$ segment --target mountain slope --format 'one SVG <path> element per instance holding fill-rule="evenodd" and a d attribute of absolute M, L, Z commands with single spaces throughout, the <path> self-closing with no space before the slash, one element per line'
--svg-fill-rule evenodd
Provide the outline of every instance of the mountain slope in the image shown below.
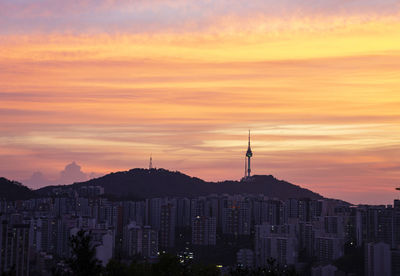
<path fill-rule="evenodd" d="M 3 177 L 0 177 L 0 199 L 4 199 L 9 201 L 18 200 L 23 200 L 35 197 L 35 192 L 31 190 L 27 187 L 18 182 L 9 180 Z"/>
<path fill-rule="evenodd" d="M 104 187 L 105 193 L 118 197 L 144 198 L 170 196 L 193 196 L 206 195 L 215 193 L 220 194 L 242 194 L 246 193 L 253 194 L 264 194 L 270 197 L 274 197 L 282 199 L 290 198 L 305 198 L 318 199 L 323 198 L 321 195 L 284 181 L 278 180 L 272 176 L 268 175 L 257 175 L 252 177 L 250 181 L 237 181 L 207 182 L 200 179 L 188 176 L 179 172 L 173 172 L 162 169 L 154 169 L 150 170 L 144 169 L 133 169 L 129 171 L 118 172 L 109 174 L 102 177 L 79 183 L 75 183 L 65 187 L 78 187 L 87 185 L 100 186 Z M 51 193 L 52 189 L 60 186 L 49 186 L 36 191 L 42 195 L 47 195 Z"/>

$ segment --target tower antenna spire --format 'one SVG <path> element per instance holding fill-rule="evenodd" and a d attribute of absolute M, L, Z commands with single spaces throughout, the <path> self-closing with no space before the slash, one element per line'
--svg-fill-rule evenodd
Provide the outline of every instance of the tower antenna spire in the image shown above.
<path fill-rule="evenodd" d="M 248 148 L 246 154 L 247 162 L 245 167 L 247 167 L 247 172 L 246 176 L 248 179 L 251 175 L 251 158 L 253 155 L 251 148 L 250 131 L 249 129 L 248 144 Z"/>

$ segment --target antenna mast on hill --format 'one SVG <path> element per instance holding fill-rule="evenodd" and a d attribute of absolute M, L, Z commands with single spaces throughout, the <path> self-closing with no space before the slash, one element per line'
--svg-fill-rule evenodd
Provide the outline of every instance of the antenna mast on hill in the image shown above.
<path fill-rule="evenodd" d="M 149 170 L 153 169 L 152 159 L 152 155 L 151 153 L 149 164 Z"/>

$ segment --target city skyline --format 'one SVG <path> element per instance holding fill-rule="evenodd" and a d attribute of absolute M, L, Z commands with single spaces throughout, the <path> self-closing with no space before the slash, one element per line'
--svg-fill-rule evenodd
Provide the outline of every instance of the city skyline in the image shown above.
<path fill-rule="evenodd" d="M 19 181 L 29 179 L 34 172 L 40 172 L 48 179 L 57 180 L 67 164 L 75 161 L 81 168 L 75 172 L 94 176 L 140 167 L 147 167 L 151 152 L 155 166 L 178 171 L 210 181 L 243 178 L 243 152 L 246 148 L 246 131 L 252 129 L 252 149 L 257 153 L 252 160 L 252 174 L 269 174 L 332 198 L 339 198 L 353 203 L 388 204 L 399 195 L 394 189 L 400 185 L 400 110 L 400 81 L 400 5 L 395 0 L 345 1 L 254 1 L 250 4 L 239 1 L 128 1 L 20 1 L 4 0 L 0 5 L 0 176 Z"/>

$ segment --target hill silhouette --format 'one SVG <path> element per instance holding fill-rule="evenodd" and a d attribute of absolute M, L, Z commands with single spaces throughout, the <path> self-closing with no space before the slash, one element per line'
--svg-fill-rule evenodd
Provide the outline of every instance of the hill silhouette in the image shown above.
<path fill-rule="evenodd" d="M 9 180 L 3 177 L 0 177 L 0 199 L 9 201 L 20 200 L 24 200 L 35 197 L 36 193 L 25 186 L 18 182 Z"/>
<path fill-rule="evenodd" d="M 131 198 L 145 198 L 171 196 L 184 196 L 188 197 L 212 194 L 263 194 L 269 197 L 282 199 L 293 198 L 299 198 L 322 199 L 322 196 L 309 190 L 285 181 L 279 180 L 270 175 L 253 175 L 249 181 L 235 181 L 207 182 L 198 178 L 188 176 L 176 171 L 174 172 L 163 169 L 131 169 L 133 170 L 111 173 L 107 175 L 84 182 L 61 186 L 75 188 L 83 186 L 103 186 L 106 194 L 116 197 Z M 50 186 L 37 190 L 37 193 L 44 195 L 50 195 L 53 189 L 60 186 Z"/>

